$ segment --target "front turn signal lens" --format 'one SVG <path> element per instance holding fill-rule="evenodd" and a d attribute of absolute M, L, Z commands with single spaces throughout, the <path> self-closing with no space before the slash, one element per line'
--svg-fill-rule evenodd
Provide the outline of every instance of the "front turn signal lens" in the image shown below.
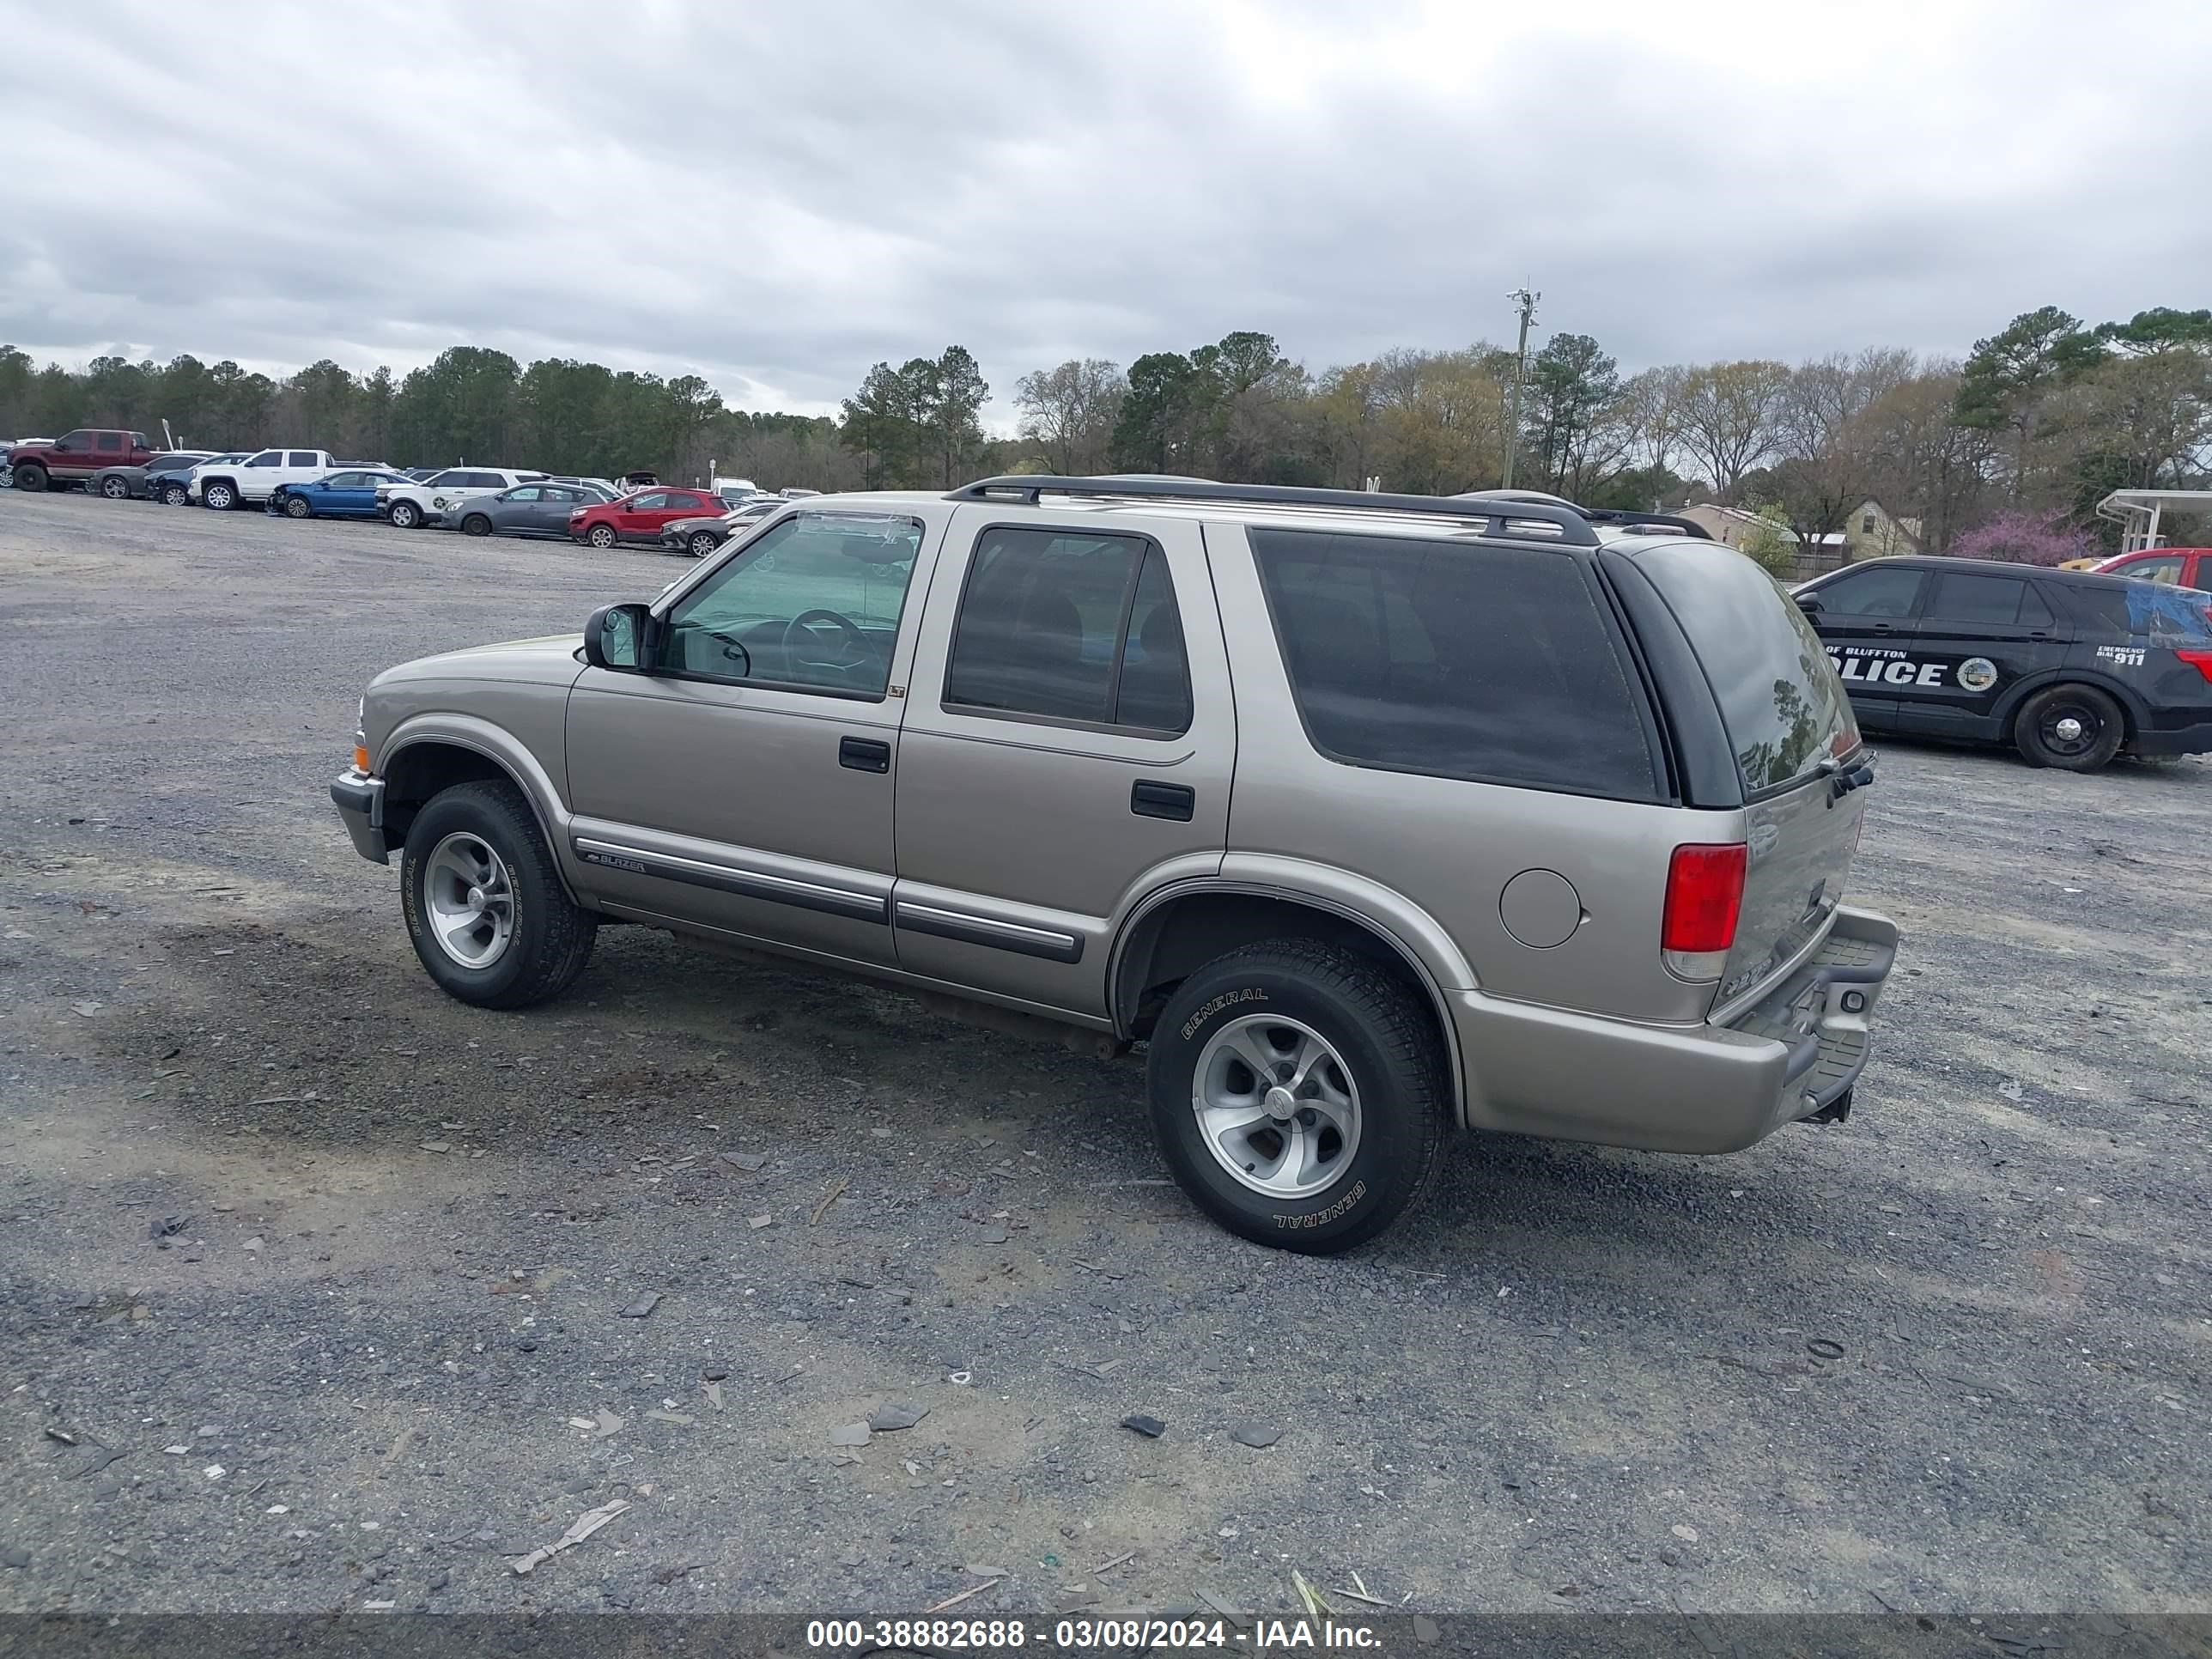
<path fill-rule="evenodd" d="M 371 769 L 369 752 L 365 746 L 356 744 L 353 751 L 353 766 L 357 772 L 367 775 Z"/>

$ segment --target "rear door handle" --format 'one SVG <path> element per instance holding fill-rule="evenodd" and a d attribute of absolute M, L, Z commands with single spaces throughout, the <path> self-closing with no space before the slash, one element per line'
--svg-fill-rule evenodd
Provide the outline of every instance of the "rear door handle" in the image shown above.
<path fill-rule="evenodd" d="M 844 768 L 878 774 L 888 773 L 890 763 L 890 746 L 887 741 L 848 737 L 841 738 L 839 747 L 839 764 Z"/>
<path fill-rule="evenodd" d="M 1195 797 L 1194 789 L 1188 786 L 1139 780 L 1133 785 L 1129 804 L 1133 814 L 1177 821 L 1191 822 L 1194 814 Z"/>

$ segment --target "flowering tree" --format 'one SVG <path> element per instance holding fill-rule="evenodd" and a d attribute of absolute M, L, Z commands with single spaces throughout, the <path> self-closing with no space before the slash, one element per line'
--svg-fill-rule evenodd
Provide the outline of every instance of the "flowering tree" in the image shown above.
<path fill-rule="evenodd" d="M 2071 560 L 2095 556 L 2102 550 L 2089 533 L 2067 523 L 2062 515 L 2039 515 L 2008 509 L 1978 527 L 1955 537 L 1947 551 L 1955 557 L 2004 561 L 2052 568 Z"/>

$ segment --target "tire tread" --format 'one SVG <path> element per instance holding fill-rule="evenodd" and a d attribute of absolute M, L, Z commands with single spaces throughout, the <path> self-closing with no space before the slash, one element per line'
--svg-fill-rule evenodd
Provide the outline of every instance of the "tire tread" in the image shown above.
<path fill-rule="evenodd" d="M 501 781 L 475 781 L 451 786 L 424 805 L 423 814 L 441 800 L 473 804 L 498 823 L 529 867 L 516 873 L 541 896 L 532 917 L 537 939 L 523 972 L 505 988 L 489 995 L 464 999 L 481 1006 L 509 1011 L 531 1006 L 557 996 L 573 982 L 588 962 L 598 931 L 593 918 L 569 898 L 535 814 L 514 785 Z M 419 914 L 419 901 L 413 886 L 419 853 L 411 848 L 405 859 L 410 923 Z"/>

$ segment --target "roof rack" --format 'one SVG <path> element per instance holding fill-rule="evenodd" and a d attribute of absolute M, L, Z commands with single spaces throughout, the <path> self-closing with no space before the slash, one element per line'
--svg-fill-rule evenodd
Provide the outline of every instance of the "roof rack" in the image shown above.
<path fill-rule="evenodd" d="M 1581 510 L 1549 503 L 1389 494 L 1326 489 L 1188 481 L 1161 477 L 1069 477 L 1046 475 L 1012 475 L 986 478 L 946 493 L 945 499 L 957 501 L 1019 501 L 1034 506 L 1046 494 L 1083 497 L 1232 503 L 1410 514 L 1481 526 L 1486 535 L 1509 535 L 1511 523 L 1544 524 L 1556 530 L 1560 542 L 1593 547 L 1600 541 Z"/>
<path fill-rule="evenodd" d="M 1714 538 L 1707 529 L 1695 521 L 1677 515 L 1616 509 L 1582 509 L 1591 522 L 1629 526 L 1651 526 L 1674 531 L 1692 538 L 1710 540 Z"/>
<path fill-rule="evenodd" d="M 1655 512 L 1585 507 L 1558 496 L 1531 490 L 1500 489 L 1464 492 L 1455 499 L 1516 502 L 1547 502 L 1571 510 L 1590 523 L 1596 524 L 1657 526 L 1701 539 L 1714 539 L 1705 527 L 1686 518 Z"/>

